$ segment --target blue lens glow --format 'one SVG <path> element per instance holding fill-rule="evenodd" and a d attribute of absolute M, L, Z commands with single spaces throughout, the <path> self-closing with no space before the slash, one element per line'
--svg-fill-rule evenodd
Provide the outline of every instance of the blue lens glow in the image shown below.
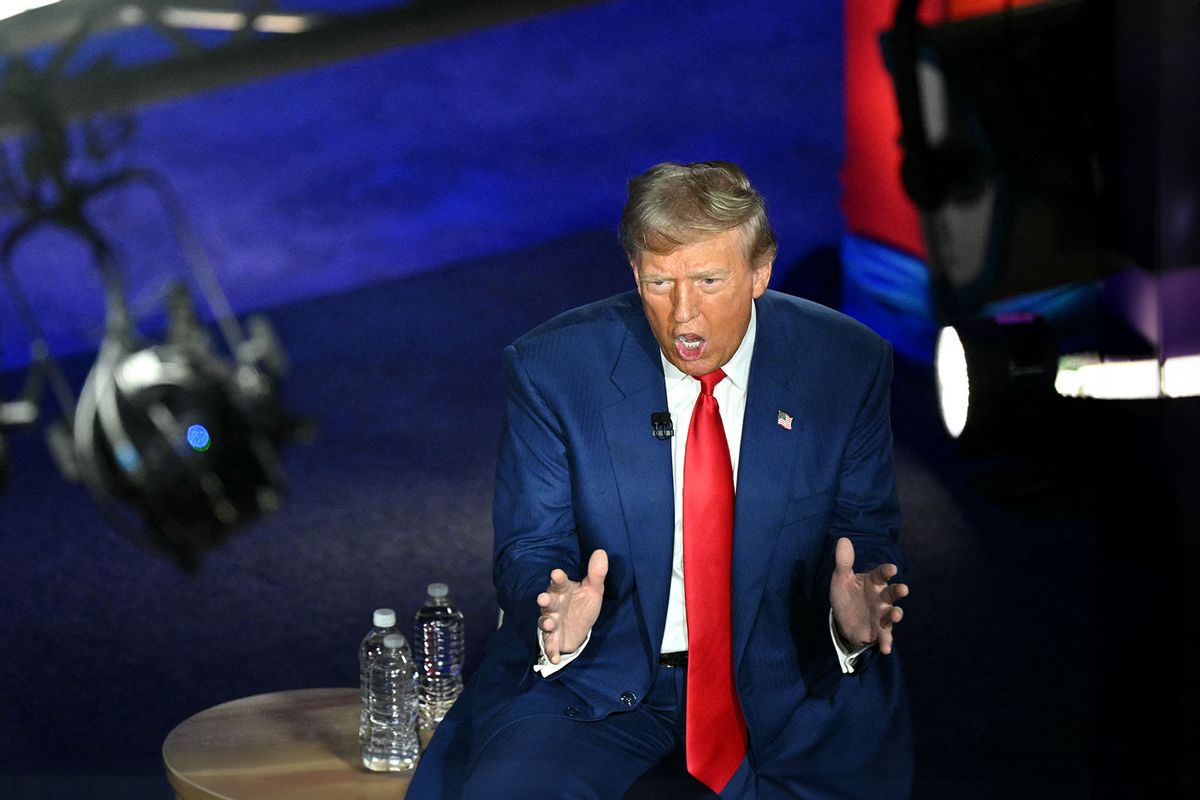
<path fill-rule="evenodd" d="M 117 443 L 114 448 L 114 456 L 121 469 L 128 473 L 134 473 L 140 466 L 141 462 L 138 452 L 130 442 L 126 440 L 122 440 Z"/>
<path fill-rule="evenodd" d="M 203 452 L 208 450 L 211 444 L 211 438 L 209 432 L 203 425 L 197 424 L 193 424 L 188 428 L 187 435 L 188 444 L 195 450 L 199 452 Z"/>

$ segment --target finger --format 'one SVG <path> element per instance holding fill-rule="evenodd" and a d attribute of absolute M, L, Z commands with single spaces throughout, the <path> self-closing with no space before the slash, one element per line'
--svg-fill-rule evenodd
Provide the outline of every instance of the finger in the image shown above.
<path fill-rule="evenodd" d="M 853 545 L 850 539 L 845 537 L 840 537 L 837 543 L 835 551 L 835 566 L 837 571 L 842 572 L 852 571 L 854 562 L 854 550 Z"/>
<path fill-rule="evenodd" d="M 553 632 L 557 626 L 553 616 L 545 616 L 540 619 L 540 626 L 543 631 L 547 633 Z"/>
<path fill-rule="evenodd" d="M 890 622 L 893 624 L 899 623 L 903 619 L 904 611 L 900 606 L 893 606 L 889 616 L 890 616 Z"/>
<path fill-rule="evenodd" d="M 559 663 L 560 657 L 560 634 L 547 630 L 544 626 L 551 622 L 550 618 L 543 618 L 540 623 L 544 630 L 540 633 L 541 639 L 542 649 L 549 661 L 554 664 Z"/>
<path fill-rule="evenodd" d="M 538 595 L 536 599 L 537 605 L 542 608 L 545 609 L 549 608 L 552 603 L 552 596 L 547 592 L 543 592 Z"/>
<path fill-rule="evenodd" d="M 608 559 L 606 551 L 602 549 L 597 549 L 591 556 L 589 560 L 587 572 L 587 581 L 590 585 L 594 585 L 602 590 L 604 581 L 606 577 L 608 569 Z"/>
<path fill-rule="evenodd" d="M 893 624 L 893 611 L 899 607 L 885 604 L 881 604 L 878 610 L 878 624 L 881 630 L 890 630 Z"/>
<path fill-rule="evenodd" d="M 561 569 L 557 568 L 551 571 L 550 576 L 551 585 L 549 590 L 556 591 L 561 591 L 566 588 L 568 581 L 566 573 Z"/>
<path fill-rule="evenodd" d="M 893 636 L 889 630 L 881 630 L 877 642 L 879 650 L 882 654 L 890 654 L 892 648 Z"/>
<path fill-rule="evenodd" d="M 898 567 L 894 564 L 890 563 L 886 563 L 878 566 L 872 570 L 870 574 L 872 581 L 878 584 L 884 584 L 898 573 Z"/>
<path fill-rule="evenodd" d="M 903 584 L 890 584 L 880 594 L 886 602 L 893 603 L 907 596 L 909 592 L 907 585 Z"/>

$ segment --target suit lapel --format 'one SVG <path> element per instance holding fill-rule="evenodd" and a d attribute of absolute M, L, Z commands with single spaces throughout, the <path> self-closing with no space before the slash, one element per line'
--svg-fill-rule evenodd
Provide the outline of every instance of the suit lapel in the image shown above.
<path fill-rule="evenodd" d="M 798 453 L 806 432 L 803 402 L 804 387 L 798 387 L 797 362 L 793 349 L 769 301 L 760 300 L 757 305 L 757 334 L 747 390 L 735 504 L 732 581 L 734 664 L 739 663 L 759 606 L 778 532 L 784 520 Z M 778 411 L 783 411 L 793 416 L 792 429 L 788 430 L 778 424 Z"/>
<path fill-rule="evenodd" d="M 638 603 L 650 638 L 646 645 L 653 650 L 661 645 L 671 574 L 674 519 L 671 444 L 654 438 L 651 433 L 650 414 L 668 409 L 658 346 L 639 308 L 630 320 L 620 354 L 610 377 L 624 398 L 602 410 L 601 415 L 629 541 L 630 564 L 636 580 Z"/>

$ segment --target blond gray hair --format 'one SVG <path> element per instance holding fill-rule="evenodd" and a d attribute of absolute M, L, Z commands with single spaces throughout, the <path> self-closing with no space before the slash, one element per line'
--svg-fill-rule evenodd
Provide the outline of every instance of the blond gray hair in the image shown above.
<path fill-rule="evenodd" d="M 621 218 L 620 241 L 630 262 L 636 265 L 642 253 L 647 252 L 663 255 L 731 229 L 743 228 L 748 260 L 754 268 L 773 258 L 777 249 L 776 237 L 768 219 L 764 199 L 752 186 L 743 170 L 731 162 L 711 161 L 686 164 L 668 162 L 660 163 L 630 180 L 628 187 L 628 199 Z"/>

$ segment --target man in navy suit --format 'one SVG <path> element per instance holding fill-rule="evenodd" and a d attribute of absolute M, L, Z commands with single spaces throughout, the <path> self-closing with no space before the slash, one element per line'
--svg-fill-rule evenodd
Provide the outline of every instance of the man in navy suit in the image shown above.
<path fill-rule="evenodd" d="M 908 708 L 892 637 L 908 587 L 893 580 L 902 564 L 889 413 L 891 349 L 868 329 L 828 308 L 766 290 L 777 245 L 761 198 L 737 166 L 723 162 L 658 165 L 631 181 L 621 234 L 638 289 L 559 315 L 504 350 L 508 413 L 500 449 L 494 506 L 495 582 L 504 618 L 476 675 L 437 733 L 410 788 L 411 798 L 620 798 L 637 778 L 680 746 L 686 749 L 688 770 L 723 798 L 907 798 L 912 770 Z"/>

